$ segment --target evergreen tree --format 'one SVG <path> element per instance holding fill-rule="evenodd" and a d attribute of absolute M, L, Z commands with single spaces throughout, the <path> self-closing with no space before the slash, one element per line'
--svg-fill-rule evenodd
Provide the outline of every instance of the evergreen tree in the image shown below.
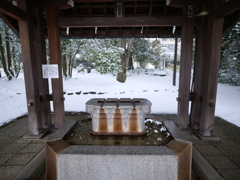
<path fill-rule="evenodd" d="M 222 46 L 221 63 L 219 74 L 219 82 L 224 83 L 230 84 L 231 85 L 235 85 L 239 86 L 240 84 L 240 22 L 238 22 L 235 27 L 231 30 L 227 36 L 223 38 Z"/>
<path fill-rule="evenodd" d="M 123 52 L 123 50 L 120 46 L 120 41 L 116 39 L 92 39 L 94 40 L 89 40 L 88 44 L 88 48 L 84 50 L 81 54 L 84 59 L 92 63 L 96 70 L 102 74 L 111 73 L 114 75 L 118 74 L 117 73 L 122 71 L 121 66 L 121 61 L 120 56 Z"/>
<path fill-rule="evenodd" d="M 6 76 L 8 80 L 10 80 L 14 77 L 18 77 L 19 73 L 22 68 L 22 64 L 21 49 L 20 41 L 19 39 L 2 19 L 0 17 L 0 67 L 2 67 Z"/>

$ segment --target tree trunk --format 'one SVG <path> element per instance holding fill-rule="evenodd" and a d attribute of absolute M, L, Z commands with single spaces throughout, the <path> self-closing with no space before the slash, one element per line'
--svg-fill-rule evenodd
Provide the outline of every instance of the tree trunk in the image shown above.
<path fill-rule="evenodd" d="M 21 69 L 21 65 L 20 65 L 22 61 L 23 60 L 19 60 L 20 59 L 19 57 L 18 62 L 15 58 L 16 58 L 15 52 L 15 48 L 13 45 L 11 52 L 12 50 L 11 56 L 13 64 L 13 68 L 15 76 L 16 79 L 19 75 Z"/>
<path fill-rule="evenodd" d="M 4 51 L 4 46 L 1 44 L 3 44 L 2 39 L 1 33 L 0 35 L 0 51 L 2 58 L 1 57 L 3 68 L 3 69 L 9 81 L 12 79 L 12 78 L 7 69 L 7 67 Z"/>
<path fill-rule="evenodd" d="M 129 61 L 129 65 L 128 70 L 130 70 L 134 69 L 133 62 L 132 54 L 131 56 L 130 54 Z"/>
<path fill-rule="evenodd" d="M 122 82 L 124 83 L 126 80 L 126 73 L 129 66 L 129 60 L 131 52 L 132 46 L 132 45 L 134 38 L 130 38 L 132 39 L 129 39 L 128 44 L 126 44 L 126 39 L 121 39 L 121 47 L 125 49 L 125 51 L 121 56 L 122 68 L 122 72 L 118 73 L 117 77 L 117 81 Z"/>
<path fill-rule="evenodd" d="M 70 56 L 68 66 L 68 76 L 71 77 L 72 77 L 72 58 Z"/>
<path fill-rule="evenodd" d="M 6 39 L 6 44 L 7 58 L 7 68 L 9 73 L 11 77 L 14 77 L 14 73 L 12 69 L 12 62 L 10 50 L 9 34 L 8 31 L 9 29 L 5 27 Z"/>
<path fill-rule="evenodd" d="M 67 61 L 66 63 L 67 59 L 67 55 L 65 54 L 63 54 L 62 57 L 62 66 L 63 76 L 66 77 L 67 77 Z"/>

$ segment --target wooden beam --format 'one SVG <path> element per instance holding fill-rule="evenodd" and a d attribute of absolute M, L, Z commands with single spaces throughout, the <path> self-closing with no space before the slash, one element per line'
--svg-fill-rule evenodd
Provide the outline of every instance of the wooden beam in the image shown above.
<path fill-rule="evenodd" d="M 95 32 L 95 28 L 93 26 L 92 30 L 94 38 L 95 38 L 97 37 L 98 29 L 97 32 Z"/>
<path fill-rule="evenodd" d="M 153 2 L 152 0 L 150 3 L 149 9 L 149 13 L 148 16 L 151 16 L 152 14 Z"/>
<path fill-rule="evenodd" d="M 11 17 L 20 21 L 25 20 L 26 20 L 26 12 L 23 10 L 15 6 L 9 2 L 8 2 L 5 0 L 1 0 L 0 7 L 0 12 L 5 14 Z"/>
<path fill-rule="evenodd" d="M 207 47 L 206 45 L 207 25 L 207 18 L 206 16 L 202 16 L 200 20 L 200 22 L 197 29 L 196 36 L 195 56 L 194 61 L 194 87 L 193 91 L 195 95 L 195 101 L 192 102 L 192 111 L 190 116 L 191 120 L 191 126 L 195 129 L 199 129 L 200 123 L 201 112 L 202 100 L 203 88 L 203 83 L 204 65 L 203 67 L 204 62 L 207 63 L 206 60 L 206 54 L 204 53 Z"/>
<path fill-rule="evenodd" d="M 149 27 L 146 27 L 144 37 L 147 37 L 148 35 L 148 33 Z"/>
<path fill-rule="evenodd" d="M 87 7 L 88 11 L 90 17 L 92 17 L 92 10 L 89 2 L 86 2 Z"/>
<path fill-rule="evenodd" d="M 165 6 L 163 11 L 163 15 L 166 15 L 167 12 L 169 7 L 167 6 Z M 157 37 L 160 37 L 162 29 L 162 27 L 159 27 Z"/>
<path fill-rule="evenodd" d="M 217 8 L 216 13 L 216 17 L 220 18 L 223 17 L 224 17 L 240 9 L 240 1 L 238 0 L 231 0 L 227 2 L 221 6 Z"/>
<path fill-rule="evenodd" d="M 119 37 L 122 38 L 122 27 L 119 27 Z"/>
<path fill-rule="evenodd" d="M 106 35 L 109 39 L 110 35 L 109 36 L 110 32 L 109 34 L 109 29 L 110 28 L 106 27 Z"/>
<path fill-rule="evenodd" d="M 50 127 L 52 123 L 51 116 L 50 102 L 48 99 L 49 94 L 49 90 L 48 79 L 43 79 L 42 68 L 42 64 L 47 64 L 46 55 L 46 51 L 45 36 L 44 27 L 42 23 L 43 21 L 43 13 L 41 9 L 42 8 L 36 7 L 36 14 L 37 22 L 38 22 L 34 29 L 35 35 L 36 54 L 37 70 L 39 86 L 39 91 L 41 98 L 42 96 L 41 107 L 41 112 L 42 122 L 43 128 L 48 128 Z"/>
<path fill-rule="evenodd" d="M 50 59 L 50 63 L 53 64 L 57 64 L 58 66 L 58 70 L 59 78 L 56 78 L 52 79 L 52 89 L 53 97 L 54 115 L 54 119 L 55 127 L 58 128 L 62 126 L 65 120 L 64 107 L 63 87 L 62 76 L 61 54 L 60 45 L 60 38 L 59 29 L 57 26 L 56 19 L 57 19 L 56 15 L 57 13 L 55 8 L 53 7 L 48 7 L 46 11 L 47 17 L 47 23 L 48 33 L 49 43 Z"/>
<path fill-rule="evenodd" d="M 128 30 L 124 29 L 122 31 L 122 36 L 127 38 L 129 37 L 133 37 L 133 28 L 129 28 Z M 119 28 L 115 29 L 109 29 L 109 34 L 110 38 L 114 38 L 119 37 Z M 157 28 L 153 29 L 149 28 L 148 33 L 148 37 L 156 38 L 158 33 L 158 29 Z M 84 37 L 87 38 L 94 38 L 92 28 L 91 30 L 87 29 L 84 28 Z M 163 28 L 159 37 L 163 38 L 167 38 L 169 35 L 169 30 Z M 141 34 L 141 28 L 139 28 L 135 30 L 134 36 L 140 38 L 144 38 L 144 34 Z M 72 30 L 73 36 L 78 37 L 82 36 L 81 31 L 80 31 L 77 29 L 73 31 Z M 106 37 L 106 32 L 103 30 L 99 31 L 96 37 L 102 37 L 100 38 Z M 178 28 L 173 36 L 173 38 L 180 38 L 181 36 L 180 28 L 179 30 Z M 66 34 L 65 30 L 61 30 L 62 37 L 69 38 L 69 36 L 66 36 Z"/>
<path fill-rule="evenodd" d="M 74 5 L 74 4 L 73 0 L 49 0 L 47 1 L 39 2 L 42 3 L 44 7 L 53 6 L 51 7 L 56 7 L 58 9 L 62 9 L 60 10 L 64 9 L 68 9 L 73 7 Z"/>
<path fill-rule="evenodd" d="M 224 27 L 223 32 L 223 37 L 225 37 L 230 31 L 240 20 L 240 12 L 239 10 L 238 14 L 237 14 L 230 20 L 232 21 L 228 23 L 228 26 Z"/>
<path fill-rule="evenodd" d="M 134 4 L 134 16 L 136 16 L 137 12 L 137 1 L 135 1 Z"/>
<path fill-rule="evenodd" d="M 113 2 L 116 0 L 74 0 L 74 2 L 102 2 L 100 3 L 105 2 Z M 138 2 L 143 1 L 147 1 L 145 0 L 125 0 L 123 1 L 129 2 L 129 1 L 131 2 L 140 1 Z M 165 2 L 167 0 L 150 0 L 153 1 L 161 1 Z"/>
<path fill-rule="evenodd" d="M 181 8 L 185 6 L 192 5 L 202 6 L 203 5 L 206 3 L 205 0 L 166 0 L 166 5 L 173 7 L 176 7 Z"/>
<path fill-rule="evenodd" d="M 103 2 L 103 8 L 104 16 L 107 16 L 106 3 L 107 2 Z"/>
<path fill-rule="evenodd" d="M 214 125 L 214 116 L 216 104 L 216 99 L 218 80 L 220 62 L 221 46 L 223 26 L 224 18 L 216 18 L 215 13 L 215 8 L 216 6 L 219 2 L 219 0 L 215 0 L 211 2 L 215 4 L 211 5 L 212 8 L 209 15 L 208 16 L 208 20 L 207 33 L 205 47 L 207 47 L 204 53 L 205 53 L 205 57 L 206 59 L 204 65 L 203 75 L 204 73 L 203 82 L 203 87 L 204 87 L 203 91 L 201 111 L 200 128 L 199 132 L 204 136 L 211 136 Z"/>
<path fill-rule="evenodd" d="M 162 27 L 159 27 L 157 35 L 157 37 L 160 37 L 162 29 Z"/>
<path fill-rule="evenodd" d="M 72 9 L 74 13 L 74 16 L 77 17 L 78 17 L 78 13 L 76 7 L 73 7 Z"/>
<path fill-rule="evenodd" d="M 177 126 L 181 129 L 185 129 L 188 127 L 189 115 L 188 117 L 189 111 L 188 113 L 189 107 L 189 103 L 190 83 L 191 75 L 192 55 L 192 51 L 194 32 L 194 17 L 190 18 L 188 18 L 188 7 L 185 7 L 184 10 L 185 23 L 182 27 L 181 46 L 181 54 L 180 67 L 179 88 L 178 101 L 177 122 Z"/>
<path fill-rule="evenodd" d="M 82 38 L 85 38 L 85 36 L 82 28 L 80 28 L 80 31 Z"/>
<path fill-rule="evenodd" d="M 16 21 L 12 19 L 8 16 L 2 13 L 0 13 L 0 15 L 5 22 L 5 23 L 9 24 L 8 25 L 18 37 L 20 37 L 19 33 L 19 29 L 18 22 L 13 22 Z"/>
<path fill-rule="evenodd" d="M 133 27 L 132 30 L 131 35 L 132 33 L 132 37 L 135 37 L 135 27 Z"/>
<path fill-rule="evenodd" d="M 28 119 L 30 131 L 33 135 L 37 135 L 41 134 L 43 130 L 42 126 L 41 115 L 41 111 L 39 87 L 37 69 L 36 56 L 36 52 L 34 32 L 34 26 L 33 19 L 32 8 L 29 3 L 28 4 L 26 0 L 21 0 L 23 1 L 19 1 L 18 6 L 26 11 L 28 19 L 19 21 L 20 36 L 21 40 L 22 59 L 23 63 L 25 87 L 26 91 L 26 95 L 28 110 Z"/>
<path fill-rule="evenodd" d="M 156 26 L 182 26 L 184 22 L 184 18 L 180 16 L 163 16 L 161 17 L 124 17 L 120 18 L 112 17 L 105 17 L 97 18 L 93 17 L 83 18 L 58 18 L 57 21 L 58 26 L 62 28 L 65 27 L 127 27 Z"/>

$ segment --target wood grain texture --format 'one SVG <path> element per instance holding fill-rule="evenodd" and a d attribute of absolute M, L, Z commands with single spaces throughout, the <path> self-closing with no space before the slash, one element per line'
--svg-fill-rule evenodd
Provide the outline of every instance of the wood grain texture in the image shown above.
<path fill-rule="evenodd" d="M 215 15 L 215 7 L 218 5 L 219 1 L 215 1 L 215 2 L 211 7 L 213 8 L 211 12 L 208 16 L 207 36 L 205 45 L 206 47 L 205 52 L 203 52 L 207 55 L 205 56 L 206 60 L 204 64 L 203 91 L 203 96 L 201 110 L 200 129 L 200 133 L 205 136 L 211 136 L 212 131 L 214 124 L 214 119 L 216 99 L 218 81 L 218 77 L 220 62 L 221 44 L 223 28 L 223 18 L 216 18 Z"/>
<path fill-rule="evenodd" d="M 45 35 L 44 28 L 43 23 L 42 25 L 43 15 L 42 11 L 39 7 L 35 8 L 35 9 L 37 21 L 38 22 L 37 25 L 34 26 L 35 38 L 36 51 L 37 55 L 36 58 L 37 66 L 37 70 L 39 86 L 40 96 L 42 97 L 41 100 L 41 109 L 42 123 L 44 128 L 46 128 L 50 127 L 52 123 L 51 121 L 51 117 L 50 102 L 47 97 L 49 94 L 49 90 L 48 79 L 43 79 L 42 70 L 42 64 L 47 64 L 46 55 Z"/>
<path fill-rule="evenodd" d="M 27 20 L 19 22 L 20 36 L 21 39 L 22 55 L 24 71 L 24 78 L 25 82 L 26 94 L 28 109 L 28 118 L 30 131 L 34 135 L 38 135 L 43 131 L 42 127 L 41 116 L 40 99 L 39 92 L 39 85 L 37 72 L 36 53 L 35 45 L 34 28 L 32 16 L 31 11 L 32 13 L 32 8 L 29 3 L 25 0 L 18 2 L 19 7 L 22 9 L 26 10 L 27 16 Z"/>
<path fill-rule="evenodd" d="M 197 29 L 196 43 L 195 50 L 194 69 L 194 88 L 193 92 L 195 93 L 195 100 L 192 104 L 191 122 L 191 126 L 195 129 L 198 129 L 200 124 L 201 108 L 201 99 L 203 91 L 204 86 L 203 85 L 203 79 L 204 69 L 203 64 L 206 60 L 206 57 L 204 51 L 209 47 L 206 47 L 206 36 L 207 30 L 206 32 L 207 22 L 207 17 L 202 16 L 201 19 Z"/>
<path fill-rule="evenodd" d="M 61 59 L 60 40 L 59 29 L 57 26 L 56 21 L 57 13 L 55 8 L 53 7 L 48 7 L 47 10 L 47 23 L 48 35 L 49 43 L 50 59 L 50 63 L 53 64 L 57 64 L 58 66 L 58 70 L 59 78 L 53 79 L 52 80 L 53 103 L 54 109 L 54 119 L 55 127 L 58 128 L 62 126 L 65 120 L 64 109 L 63 85 L 62 78 L 62 70 Z"/>
<path fill-rule="evenodd" d="M 192 50 L 194 31 L 194 18 L 189 18 L 188 19 L 187 14 L 188 9 L 185 6 L 184 11 L 185 23 L 182 28 L 181 52 L 180 68 L 179 87 L 179 93 L 178 98 L 179 96 L 178 109 L 177 124 L 180 129 L 184 129 L 188 127 L 189 116 L 188 115 L 189 103 L 190 83 L 191 74 L 192 56 Z"/>

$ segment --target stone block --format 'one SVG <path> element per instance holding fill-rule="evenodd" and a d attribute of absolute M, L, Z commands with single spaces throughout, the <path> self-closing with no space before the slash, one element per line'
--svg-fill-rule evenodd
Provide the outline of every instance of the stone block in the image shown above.
<path fill-rule="evenodd" d="M 150 179 L 154 180 L 165 179 L 177 179 L 178 175 L 177 167 L 178 165 L 178 157 L 172 151 L 165 147 L 155 146 L 147 147 L 139 146 L 81 146 L 80 148 L 75 146 L 71 146 L 58 154 L 57 167 L 58 171 L 57 175 L 58 179 L 76 179 L 83 180 L 87 179 L 102 180 L 131 180 L 135 179 L 142 180 Z"/>
<path fill-rule="evenodd" d="M 90 99 L 86 104 L 86 111 L 91 114 L 92 120 L 92 129 L 94 135 L 104 135 L 104 133 L 108 134 L 127 135 L 125 134 L 137 135 L 145 133 L 145 126 L 144 121 L 146 116 L 151 110 L 151 103 L 149 100 L 141 98 L 133 98 L 135 99 L 127 98 L 119 98 L 121 99 L 113 98 L 102 99 L 100 98 Z"/>
<path fill-rule="evenodd" d="M 136 179 L 140 180 L 153 179 L 151 180 L 168 179 L 174 180 L 181 179 L 191 179 L 192 148 L 191 142 L 179 139 L 180 135 L 180 132 L 172 132 L 178 128 L 171 122 L 166 123 L 166 127 L 175 139 L 173 140 L 165 146 L 120 146 L 116 145 L 107 146 L 87 145 L 89 146 L 81 145 L 69 145 L 66 141 L 62 139 L 68 130 L 70 130 L 70 124 L 66 122 L 66 131 L 64 126 L 61 127 L 56 134 L 58 134 L 59 138 L 55 136 L 49 139 L 49 140 L 46 144 L 46 165 L 48 179 L 74 179 L 83 180 L 87 179 L 102 180 L 129 180 Z M 177 134 L 178 138 L 176 140 L 173 134 Z"/>

